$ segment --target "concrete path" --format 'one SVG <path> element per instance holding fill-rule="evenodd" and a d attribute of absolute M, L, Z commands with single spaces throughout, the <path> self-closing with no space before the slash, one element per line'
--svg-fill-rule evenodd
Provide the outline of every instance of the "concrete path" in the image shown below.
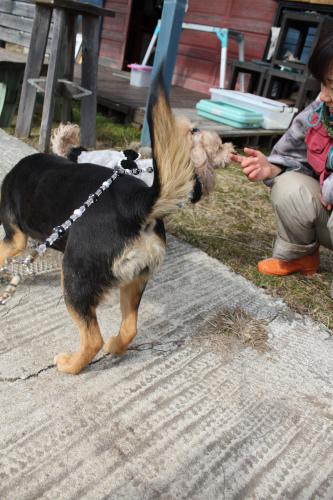
<path fill-rule="evenodd" d="M 324 327 L 291 312 L 282 301 L 273 299 L 214 259 L 170 236 L 168 243 L 167 258 L 160 272 L 151 280 L 142 302 L 138 336 L 127 354 L 121 359 L 102 355 L 79 376 L 59 374 L 52 365 L 54 354 L 78 347 L 78 334 L 65 310 L 57 273 L 37 277 L 24 283 L 10 302 L 0 309 L 0 500 L 135 499 L 288 499 L 333 498 L 333 339 Z M 266 320 L 268 337 L 263 353 L 234 340 L 226 342 L 209 333 L 208 326 L 220 310 L 241 308 L 252 318 Z M 1 176 L 22 156 L 30 153 L 32 149 L 0 132 Z M 119 316 L 116 292 L 100 309 L 99 316 L 104 337 L 117 331 Z"/>

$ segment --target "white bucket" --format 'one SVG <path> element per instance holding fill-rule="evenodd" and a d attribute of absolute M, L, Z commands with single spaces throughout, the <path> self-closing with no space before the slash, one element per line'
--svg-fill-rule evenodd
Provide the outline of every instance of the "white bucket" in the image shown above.
<path fill-rule="evenodd" d="M 131 69 L 130 81 L 130 85 L 138 87 L 148 87 L 150 84 L 151 78 L 152 66 L 143 65 L 137 64 L 131 64 L 127 66 Z"/>

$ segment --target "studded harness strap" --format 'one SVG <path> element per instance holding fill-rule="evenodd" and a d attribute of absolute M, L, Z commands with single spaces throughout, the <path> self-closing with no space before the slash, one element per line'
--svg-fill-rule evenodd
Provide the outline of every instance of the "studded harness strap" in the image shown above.
<path fill-rule="evenodd" d="M 66 221 L 59 226 L 54 227 L 50 236 L 40 244 L 21 262 L 22 266 L 23 272 L 14 274 L 11 279 L 9 284 L 0 297 L 0 305 L 4 305 L 12 296 L 15 292 L 18 285 L 23 280 L 23 275 L 32 274 L 29 270 L 29 265 L 33 263 L 36 258 L 44 254 L 46 250 L 50 247 L 59 239 L 60 239 L 76 220 L 81 217 L 90 206 L 97 202 L 99 198 L 111 185 L 117 178 L 123 175 L 138 175 L 143 172 L 153 173 L 153 167 L 138 167 L 136 160 L 140 158 L 139 154 L 132 150 L 123 150 L 124 159 L 120 161 L 118 165 L 112 169 L 113 173 L 94 193 L 90 194 L 88 198 L 79 208 L 75 209 Z M 9 272 L 5 265 L 0 270 L 0 272 Z"/>

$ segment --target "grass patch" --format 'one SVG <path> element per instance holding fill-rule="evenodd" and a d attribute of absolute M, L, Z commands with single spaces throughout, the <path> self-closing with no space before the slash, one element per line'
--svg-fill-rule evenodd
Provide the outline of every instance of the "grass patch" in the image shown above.
<path fill-rule="evenodd" d="M 276 233 L 275 219 L 271 207 L 268 188 L 262 183 L 250 183 L 235 164 L 226 169 L 218 171 L 215 191 L 209 198 L 192 207 L 187 207 L 179 211 L 166 222 L 168 231 L 185 241 L 203 250 L 252 282 L 274 296 L 283 298 L 290 307 L 301 314 L 306 314 L 319 321 L 332 330 L 333 302 L 329 295 L 330 287 L 333 276 L 331 259 L 333 253 L 321 247 L 321 260 L 320 273 L 308 278 L 297 274 L 284 277 L 272 277 L 259 274 L 257 268 L 257 261 L 271 256 Z"/>
<path fill-rule="evenodd" d="M 126 149 L 131 142 L 140 140 L 140 130 L 130 125 L 126 125 L 119 123 L 115 123 L 112 117 L 106 116 L 99 111 L 96 116 L 96 134 L 97 140 L 96 145 L 97 149 L 106 149 L 110 148 L 117 149 Z M 30 136 L 23 141 L 37 149 L 38 149 L 40 126 L 42 109 L 41 104 L 37 101 L 35 112 L 33 118 Z M 79 124 L 80 120 L 80 105 L 74 102 L 73 109 L 73 117 L 72 122 Z M 15 117 L 10 127 L 5 129 L 7 133 L 14 135 L 16 118 Z M 59 121 L 55 121 L 53 124 L 53 128 L 55 128 L 59 125 Z"/>
<path fill-rule="evenodd" d="M 99 112 L 96 117 L 96 127 L 97 149 L 107 148 L 120 149 L 128 147 L 132 141 L 138 141 L 140 138 L 140 130 L 132 126 L 114 122 L 111 118 Z M 79 106 L 75 106 L 73 110 L 73 122 L 79 124 L 80 118 Z"/>

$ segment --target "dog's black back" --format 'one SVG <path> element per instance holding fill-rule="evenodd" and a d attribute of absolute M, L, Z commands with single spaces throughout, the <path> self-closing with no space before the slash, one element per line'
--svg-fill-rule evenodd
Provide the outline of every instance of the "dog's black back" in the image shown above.
<path fill-rule="evenodd" d="M 37 239 L 44 239 L 49 235 L 54 227 L 64 222 L 76 208 L 80 207 L 90 194 L 94 192 L 113 173 L 108 168 L 90 164 L 78 164 L 62 158 L 45 154 L 35 154 L 25 158 L 18 163 L 6 177 L 2 186 L 0 210 L 0 217 L 4 226 L 9 213 L 13 212 L 16 222 L 22 231 Z M 83 218 L 76 222 L 75 226 L 83 224 L 86 219 L 93 217 L 96 223 L 103 212 L 111 222 L 122 220 L 121 224 L 117 223 L 117 230 L 130 234 L 138 229 L 147 216 L 153 203 L 156 193 L 140 180 L 131 176 L 120 176 L 101 196 L 96 204 L 91 206 Z"/>
<path fill-rule="evenodd" d="M 70 373 L 78 373 L 95 355 L 102 346 L 102 340 L 96 316 L 96 307 L 107 290 L 114 285 L 119 285 L 122 317 L 121 327 L 118 336 L 109 340 L 104 347 L 106 351 L 119 355 L 123 353 L 136 333 L 137 313 L 142 294 L 149 277 L 163 260 L 165 245 L 165 234 L 162 218 L 174 210 L 191 192 L 195 183 L 193 168 L 190 158 L 190 147 L 187 140 L 188 132 L 183 130 L 173 117 L 164 89 L 161 74 L 156 82 L 149 107 L 148 118 L 152 140 L 154 173 L 154 182 L 149 188 L 143 181 L 128 175 L 119 176 L 67 231 L 53 247 L 64 252 L 62 279 L 66 305 L 71 316 L 79 328 L 81 341 L 80 350 L 72 356 L 65 354 L 57 357 L 58 369 Z M 5 230 L 6 237 L 0 244 L 0 267 L 7 257 L 17 255 L 25 248 L 27 236 L 43 241 L 52 233 L 54 227 L 60 225 L 94 193 L 112 174 L 109 168 L 88 164 L 77 164 L 66 159 L 45 154 L 35 154 L 22 159 L 6 177 L 1 188 L 0 218 Z"/>
<path fill-rule="evenodd" d="M 54 248 L 65 252 L 64 267 L 64 276 L 69 268 L 76 276 L 75 280 L 68 280 L 72 305 L 79 309 L 82 314 L 86 315 L 92 305 L 97 305 L 99 299 L 105 289 L 116 282 L 111 269 L 111 264 L 120 254 L 126 245 L 137 238 L 151 209 L 157 193 L 139 179 L 128 175 L 117 178 L 114 182 L 69 230 L 63 237 L 54 244 Z M 63 223 L 103 182 L 109 178 L 112 172 L 109 168 L 88 164 L 77 164 L 65 159 L 45 154 L 35 154 L 22 159 L 6 177 L 2 187 L 0 214 L 5 230 L 16 224 L 22 232 L 38 240 L 44 240 L 51 234 L 54 227 Z M 161 220 L 155 226 L 155 233 L 164 240 L 164 227 Z"/>

